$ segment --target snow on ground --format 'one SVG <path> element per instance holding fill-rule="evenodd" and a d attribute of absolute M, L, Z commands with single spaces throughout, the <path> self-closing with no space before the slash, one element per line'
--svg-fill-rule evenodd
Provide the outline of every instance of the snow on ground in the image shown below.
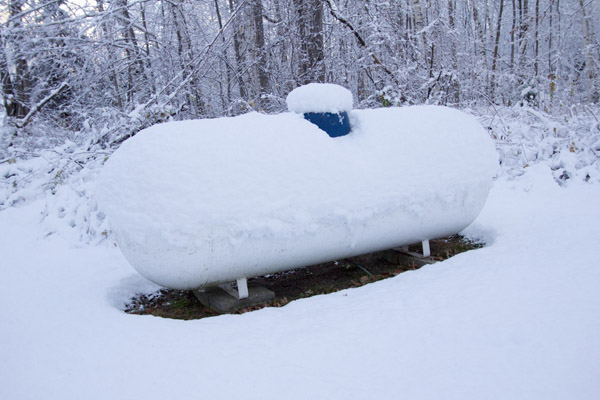
<path fill-rule="evenodd" d="M 292 302 L 284 307 L 193 321 L 178 321 L 122 313 L 123 304 L 134 294 L 158 289 L 131 270 L 110 237 L 97 243 L 87 237 L 102 237 L 99 230 L 105 223 L 86 196 L 96 174 L 86 166 L 64 185 L 55 185 L 55 194 L 34 195 L 0 212 L 0 275 L 4 284 L 0 296 L 0 399 L 84 399 L 245 398 L 282 398 L 551 399 L 596 399 L 600 397 L 600 269 L 596 251 L 600 238 L 600 186 L 597 182 L 597 161 L 575 165 L 570 179 L 557 178 L 552 158 L 566 152 L 586 158 L 588 148 L 573 151 L 538 152 L 539 159 L 525 168 L 507 167 L 514 159 L 501 152 L 506 170 L 496 181 L 481 216 L 464 233 L 486 241 L 487 246 L 421 269 L 358 288 Z M 591 130 L 569 138 L 577 144 L 597 141 L 598 134 Z M 533 136 L 524 134 L 519 139 L 525 152 L 532 149 Z M 23 168 L 6 180 L 28 177 Z M 591 178 L 574 171 L 589 167 Z M 6 186 L 1 194 L 21 193 Z"/>

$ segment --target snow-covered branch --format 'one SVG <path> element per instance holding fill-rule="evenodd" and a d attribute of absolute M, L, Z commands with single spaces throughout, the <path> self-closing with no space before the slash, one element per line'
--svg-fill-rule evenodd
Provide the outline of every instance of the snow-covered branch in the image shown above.
<path fill-rule="evenodd" d="M 16 125 L 18 128 L 22 128 L 27 125 L 30 121 L 33 115 L 34 115 L 51 100 L 56 96 L 63 90 L 69 86 L 67 82 L 63 82 L 60 86 L 53 90 L 44 98 L 32 107 L 26 116 L 22 119 L 16 119 Z"/>

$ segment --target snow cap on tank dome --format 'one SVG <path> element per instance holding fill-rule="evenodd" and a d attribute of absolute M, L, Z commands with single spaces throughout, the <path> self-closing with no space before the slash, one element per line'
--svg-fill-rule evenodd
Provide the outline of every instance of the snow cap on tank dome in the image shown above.
<path fill-rule="evenodd" d="M 353 107 L 353 100 L 352 93 L 347 89 L 339 85 L 322 83 L 311 83 L 292 90 L 286 98 L 287 107 L 290 112 L 301 113 L 338 113 L 351 111 Z"/>

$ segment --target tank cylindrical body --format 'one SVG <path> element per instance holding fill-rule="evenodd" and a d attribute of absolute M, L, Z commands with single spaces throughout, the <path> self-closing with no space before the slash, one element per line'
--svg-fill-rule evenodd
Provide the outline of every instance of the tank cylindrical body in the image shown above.
<path fill-rule="evenodd" d="M 192 289 L 280 271 L 459 233 L 474 220 L 484 205 L 497 165 L 497 155 L 490 139 L 474 118 L 452 109 L 429 106 L 372 110 L 350 111 L 351 134 L 333 139 L 298 114 L 288 113 L 268 116 L 255 113 L 233 118 L 168 123 L 148 128 L 124 143 L 106 164 L 98 182 L 98 201 L 112 222 L 119 246 L 127 259 L 143 276 L 163 286 L 178 289 Z"/>

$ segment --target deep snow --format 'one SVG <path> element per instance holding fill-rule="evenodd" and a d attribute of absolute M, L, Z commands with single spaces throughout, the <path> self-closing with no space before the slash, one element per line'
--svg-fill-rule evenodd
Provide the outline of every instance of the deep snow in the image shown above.
<path fill-rule="evenodd" d="M 187 322 L 124 314 L 120 309 L 132 294 L 157 289 L 131 270 L 112 242 L 75 249 L 69 234 L 41 238 L 40 216 L 45 205 L 41 202 L 0 212 L 3 289 L 1 295 L 0 399 L 149 399 L 189 397 L 196 398 L 284 398 L 553 399 L 596 399 L 600 394 L 600 295 L 598 291 L 600 280 L 596 249 L 600 239 L 600 186 L 581 183 L 559 188 L 547 167 L 539 164 L 515 180 L 498 179 L 483 212 L 466 234 L 487 240 L 488 246 L 418 270 L 359 288 L 293 302 L 285 307 Z"/>
<path fill-rule="evenodd" d="M 573 114 L 566 125 L 562 118 L 517 108 L 501 110 L 489 118 L 490 134 L 496 139 L 503 167 L 481 216 L 464 233 L 486 241 L 488 246 L 397 277 L 342 292 L 295 301 L 283 307 L 187 322 L 123 314 L 123 306 L 135 293 L 150 293 L 158 289 L 131 269 L 114 244 L 108 224 L 90 194 L 102 157 L 95 160 L 69 146 L 26 160 L 13 155 L 17 163 L 1 163 L 0 243 L 2 288 L 0 300 L 0 399 L 74 399 L 257 398 L 282 398 L 547 399 L 596 399 L 600 397 L 600 272 L 597 249 L 600 238 L 599 138 L 596 120 Z M 87 166 L 78 171 L 80 159 Z"/>

